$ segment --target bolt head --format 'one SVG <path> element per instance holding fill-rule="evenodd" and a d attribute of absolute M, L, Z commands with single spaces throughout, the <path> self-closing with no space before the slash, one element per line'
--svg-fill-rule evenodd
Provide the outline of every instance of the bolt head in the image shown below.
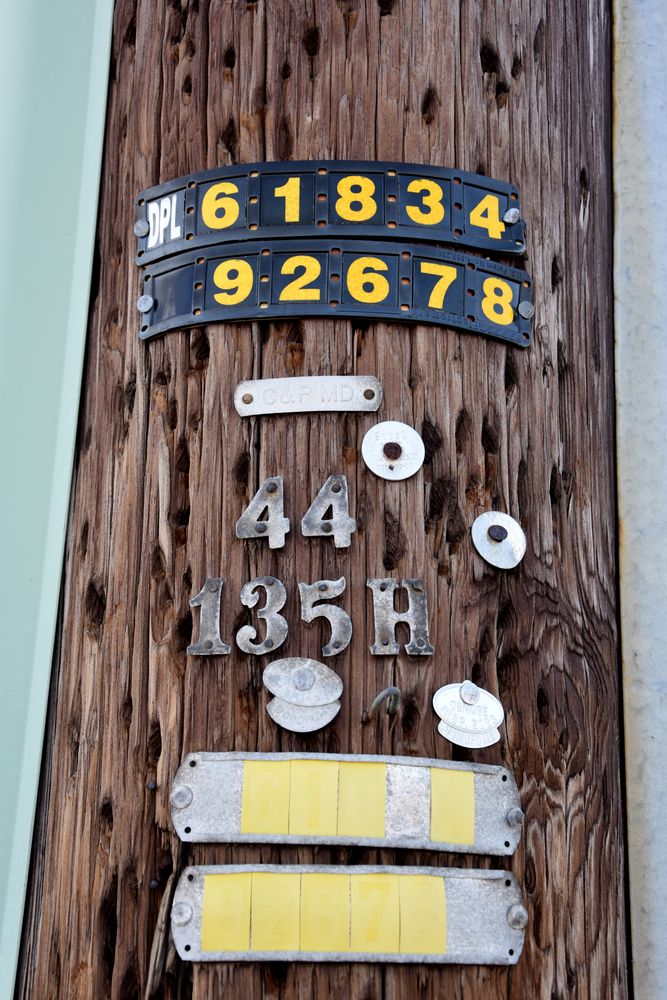
<path fill-rule="evenodd" d="M 258 522 L 256 525 L 256 530 L 258 534 L 262 534 L 266 533 L 267 527 L 266 523 L 264 522 Z"/>
<path fill-rule="evenodd" d="M 518 208 L 513 207 L 506 211 L 503 217 L 503 221 L 508 224 L 512 225 L 518 222 L 520 218 L 520 212 Z"/>
<path fill-rule="evenodd" d="M 479 688 L 471 681 L 465 681 L 461 684 L 460 693 L 460 698 L 465 704 L 472 705 L 476 704 L 479 700 L 480 696 Z"/>
<path fill-rule="evenodd" d="M 173 905 L 171 913 L 171 919 L 174 924 L 178 926 L 182 926 L 186 925 L 191 921 L 193 914 L 192 908 L 188 903 L 182 902 L 178 902 Z"/>
<path fill-rule="evenodd" d="M 515 904 L 509 908 L 507 915 L 507 920 L 509 925 L 512 929 L 521 930 L 525 929 L 528 923 L 528 914 L 526 908 L 519 904 Z"/>
<path fill-rule="evenodd" d="M 297 690 L 303 691 L 308 690 L 313 687 L 316 679 L 315 673 L 310 668 L 302 667 L 295 672 L 293 678 L 293 683 Z"/>
<path fill-rule="evenodd" d="M 508 530 L 501 525 L 491 525 L 488 529 L 488 535 L 494 542 L 502 542 L 508 537 Z"/>
<path fill-rule="evenodd" d="M 145 294 L 140 296 L 137 300 L 136 306 L 138 311 L 143 314 L 150 312 L 154 304 L 153 298 L 149 295 Z"/>
<path fill-rule="evenodd" d="M 141 238 L 147 236 L 149 232 L 150 228 L 148 221 L 144 219 L 140 219 L 135 223 L 134 228 L 134 232 L 137 237 Z"/>
<path fill-rule="evenodd" d="M 519 807 L 514 807 L 507 813 L 507 821 L 510 826 L 522 826 L 524 819 L 524 813 Z"/>
<path fill-rule="evenodd" d="M 193 796 L 192 790 L 188 786 L 182 785 L 173 787 L 170 798 L 171 803 L 174 808 L 181 809 L 185 808 L 191 803 Z"/>
<path fill-rule="evenodd" d="M 275 493 L 277 490 L 277 484 L 274 482 L 270 482 L 267 486 L 266 488 L 268 493 Z M 253 401 L 251 396 L 249 401 Z M 245 398 L 244 396 L 244 400 L 245 402 Z"/>
<path fill-rule="evenodd" d="M 519 303 L 518 310 L 520 316 L 526 319 L 531 319 L 534 315 L 535 310 L 533 304 L 526 300 Z"/>

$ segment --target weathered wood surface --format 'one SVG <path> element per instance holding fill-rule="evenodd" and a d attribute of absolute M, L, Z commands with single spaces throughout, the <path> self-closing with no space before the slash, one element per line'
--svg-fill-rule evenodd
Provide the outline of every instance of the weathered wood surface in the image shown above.
<path fill-rule="evenodd" d="M 450 756 L 451 746 L 438 737 L 429 699 L 436 686 L 470 676 L 501 696 L 508 715 L 501 744 L 473 756 L 515 769 L 527 818 L 525 836 L 511 866 L 525 887 L 530 923 L 523 958 L 516 969 L 282 965 L 189 967 L 169 954 L 158 996 L 469 998 L 625 997 L 626 988 L 615 615 L 608 118 L 610 21 L 606 2 L 451 3 L 434 0 L 308 0 L 163 3 L 117 0 L 96 270 L 58 649 L 19 990 L 23 998 L 132 998 L 144 993 L 160 898 L 171 872 L 188 861 L 497 864 L 489 860 L 378 850 L 181 847 L 169 828 L 168 785 L 185 751 L 200 749 L 300 749 Z M 139 189 L 193 170 L 239 161 L 336 156 L 420 161 L 482 171 L 519 184 L 529 225 L 529 257 L 537 303 L 535 343 L 525 352 L 473 336 L 433 328 L 340 321 L 210 327 L 141 344 L 136 337 L 139 272 L 133 262 L 133 197 Z M 224 576 L 223 636 L 228 642 L 243 618 L 237 592 L 245 581 L 270 571 L 289 585 L 287 655 L 318 655 L 321 629 L 298 622 L 296 581 L 346 575 L 355 632 L 350 650 L 332 662 L 345 681 L 342 712 L 324 732 L 303 739 L 277 730 L 266 714 L 260 662 L 238 653 L 202 662 L 185 656 L 193 625 L 187 603 L 209 574 Z M 244 377 L 347 372 L 375 373 L 385 386 L 385 404 L 377 417 L 405 420 L 424 433 L 428 462 L 414 479 L 393 485 L 372 477 L 360 461 L 360 440 L 376 416 L 304 416 L 242 422 L 232 407 L 233 388 Z M 380 575 L 425 576 L 436 655 L 429 660 L 371 658 L 370 598 L 364 580 Z M 299 536 L 298 520 L 328 473 L 346 472 L 359 529 L 349 550 Z M 263 476 L 283 473 L 292 531 L 282 552 L 234 539 L 234 522 Z M 529 552 L 518 570 L 507 575 L 485 566 L 473 551 L 468 530 L 477 514 L 491 507 L 508 510 L 526 526 Z M 406 706 L 392 735 L 385 719 L 362 729 L 361 711 L 388 682 L 400 685 Z"/>

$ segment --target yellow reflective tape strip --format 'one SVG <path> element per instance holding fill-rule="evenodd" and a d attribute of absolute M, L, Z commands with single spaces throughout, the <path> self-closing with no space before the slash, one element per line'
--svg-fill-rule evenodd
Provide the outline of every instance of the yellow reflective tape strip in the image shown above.
<path fill-rule="evenodd" d="M 301 897 L 300 950 L 310 952 L 350 952 L 350 876 L 343 874 L 325 874 L 305 873 L 301 876 L 302 880 Z"/>
<path fill-rule="evenodd" d="M 400 904 L 400 952 L 410 954 L 444 954 L 446 950 L 446 904 L 445 883 L 443 877 L 422 875 L 407 875 L 399 877 Z"/>
<path fill-rule="evenodd" d="M 443 842 L 455 844 L 473 844 L 475 836 L 475 808 L 474 773 L 469 771 L 449 770 L 438 768 L 430 768 L 431 790 L 431 841 L 436 842 Z"/>
<path fill-rule="evenodd" d="M 241 833 L 285 834 L 289 833 L 290 761 L 280 761 L 246 760 L 244 766 L 241 824 Z"/>
<path fill-rule="evenodd" d="M 205 876 L 201 929 L 201 951 L 210 953 L 259 952 L 269 951 L 376 954 L 444 954 L 446 950 L 446 905 L 445 884 L 442 877 L 421 875 L 274 872 L 253 872 L 213 874 Z"/>
<path fill-rule="evenodd" d="M 289 831 L 290 835 L 335 836 L 337 831 L 338 789 L 338 763 L 330 761 L 306 760 L 292 760 L 291 765 L 290 800 L 289 805 Z"/>
<path fill-rule="evenodd" d="M 350 948 L 351 952 L 372 953 L 398 953 L 400 944 L 399 885 L 399 875 L 379 873 L 351 876 L 351 921 Z"/>
<path fill-rule="evenodd" d="M 253 951 L 299 951 L 300 942 L 301 875 L 296 873 L 253 872 L 251 891 L 251 947 Z"/>
<path fill-rule="evenodd" d="M 250 926 L 251 872 L 242 873 L 214 874 L 205 876 L 201 928 L 201 950 L 211 952 L 225 952 L 234 951 L 247 952 L 250 948 Z"/>
<path fill-rule="evenodd" d="M 385 838 L 386 780 L 386 763 L 340 762 L 339 769 L 338 811 L 337 836 Z"/>

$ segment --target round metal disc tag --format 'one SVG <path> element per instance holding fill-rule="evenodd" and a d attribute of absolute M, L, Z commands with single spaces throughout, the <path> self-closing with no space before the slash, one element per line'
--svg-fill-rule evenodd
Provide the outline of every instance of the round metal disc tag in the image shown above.
<path fill-rule="evenodd" d="M 474 546 L 480 555 L 493 566 L 504 569 L 513 569 L 522 559 L 526 550 L 526 537 L 519 523 L 506 513 L 493 511 L 489 511 L 482 514 L 474 521 L 471 531 Z"/>
<path fill-rule="evenodd" d="M 284 701 L 280 698 L 274 698 L 267 704 L 267 712 L 274 722 L 282 727 L 295 732 L 310 732 L 320 729 L 333 720 L 340 710 L 341 705 L 337 700 L 330 704 L 312 707 L 295 706 Z"/>
<path fill-rule="evenodd" d="M 328 705 L 339 698 L 343 690 L 343 681 L 331 668 L 311 658 L 294 657 L 276 660 L 268 664 L 263 673 L 263 682 L 271 694 L 293 705 L 311 707 Z"/>
<path fill-rule="evenodd" d="M 425 453 L 424 444 L 418 432 L 408 425 L 397 421 L 385 421 L 371 427 L 364 437 L 362 444 L 362 457 L 368 468 L 379 477 L 389 480 L 404 480 L 415 474 L 423 464 Z"/>
<path fill-rule="evenodd" d="M 438 689 L 433 696 L 433 708 L 448 727 L 452 727 L 464 734 L 480 734 L 496 729 L 504 721 L 504 711 L 501 703 L 493 695 L 466 680 L 463 684 L 450 684 Z"/>
<path fill-rule="evenodd" d="M 441 720 L 438 726 L 438 731 L 444 738 L 457 745 L 473 749 L 483 748 L 497 743 L 500 739 L 499 729 L 495 728 L 481 733 L 476 733 L 464 732 L 453 727 Z"/>

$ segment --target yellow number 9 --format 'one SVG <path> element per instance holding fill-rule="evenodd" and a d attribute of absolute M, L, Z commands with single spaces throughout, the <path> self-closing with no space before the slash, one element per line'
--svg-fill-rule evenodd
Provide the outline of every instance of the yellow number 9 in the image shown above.
<path fill-rule="evenodd" d="M 224 181 L 213 185 L 205 192 L 201 205 L 201 214 L 204 225 L 209 229 L 223 229 L 232 226 L 239 217 L 239 203 L 228 195 L 238 194 L 238 186 L 232 182 Z"/>
<path fill-rule="evenodd" d="M 377 271 L 388 271 L 388 264 L 383 260 L 376 257 L 359 257 L 352 262 L 347 271 L 347 288 L 352 297 L 358 301 L 365 303 L 376 303 L 384 301 L 388 295 L 390 290 L 389 281 Z"/>
<path fill-rule="evenodd" d="M 213 282 L 220 292 L 214 294 L 214 299 L 222 305 L 230 306 L 244 301 L 249 295 L 252 289 L 254 278 L 253 270 L 250 264 L 242 259 L 229 259 L 220 263 L 214 271 Z"/>

